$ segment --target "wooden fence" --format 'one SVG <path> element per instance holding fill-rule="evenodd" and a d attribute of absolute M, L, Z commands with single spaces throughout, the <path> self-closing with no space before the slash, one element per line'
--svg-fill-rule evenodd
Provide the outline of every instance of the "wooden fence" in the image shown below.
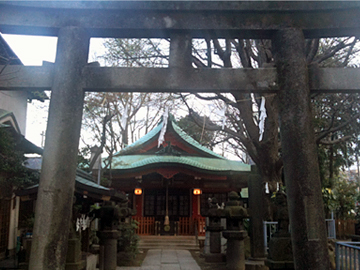
<path fill-rule="evenodd" d="M 354 235 L 355 233 L 355 224 L 358 222 L 355 220 L 343 220 L 337 219 L 336 222 L 336 235 L 337 239 L 344 239 L 348 238 L 345 236 L 350 235 Z"/>
<path fill-rule="evenodd" d="M 206 219 L 205 217 L 204 217 L 198 217 L 197 219 L 198 235 L 201 236 L 205 236 Z"/>
<path fill-rule="evenodd" d="M 134 217 L 132 218 L 138 222 L 138 229 L 136 229 L 136 234 L 141 235 L 154 235 L 155 233 L 155 218 L 153 217 Z"/>
<path fill-rule="evenodd" d="M 203 217 L 199 217 L 195 218 L 191 217 L 181 217 L 180 216 L 178 225 L 179 227 L 178 234 L 181 235 L 195 235 L 197 230 L 197 232 L 199 236 L 204 236 L 205 234 L 205 218 Z"/>
<path fill-rule="evenodd" d="M 205 236 L 205 217 L 199 217 L 195 218 L 191 217 L 180 217 L 178 222 L 176 223 L 178 227 L 176 231 L 177 231 L 178 235 L 195 235 L 197 230 L 198 236 Z M 132 218 L 138 222 L 138 229 L 136 229 L 136 234 L 141 235 L 155 235 L 155 227 L 156 223 L 154 217 L 134 217 Z"/>

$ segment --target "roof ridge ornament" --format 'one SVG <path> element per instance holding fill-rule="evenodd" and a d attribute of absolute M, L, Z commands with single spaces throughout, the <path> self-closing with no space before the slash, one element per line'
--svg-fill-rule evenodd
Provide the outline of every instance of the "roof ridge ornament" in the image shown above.
<path fill-rule="evenodd" d="M 160 150 L 156 152 L 155 153 L 155 154 L 160 155 L 166 155 L 181 156 L 181 153 L 179 151 L 175 150 L 171 144 L 171 141 L 168 141 L 167 144 L 168 145 L 164 147 Z"/>

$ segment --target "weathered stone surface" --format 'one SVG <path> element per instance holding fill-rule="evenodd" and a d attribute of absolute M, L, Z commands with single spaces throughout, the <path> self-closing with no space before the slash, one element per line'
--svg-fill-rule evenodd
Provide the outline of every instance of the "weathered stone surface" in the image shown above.
<path fill-rule="evenodd" d="M 233 231 L 225 230 L 227 231 L 223 231 L 223 236 L 227 239 L 244 240 L 246 238 L 247 234 L 247 232 L 245 231 Z"/>
<path fill-rule="evenodd" d="M 224 210 L 226 217 L 226 230 L 222 232 L 223 237 L 227 239 L 226 260 L 226 266 L 228 270 L 245 270 L 245 247 L 244 240 L 247 236 L 247 233 L 244 229 L 243 223 L 243 219 L 248 217 L 247 211 L 244 207 L 237 192 L 231 191 L 228 196 L 229 198 Z"/>
<path fill-rule="evenodd" d="M 270 260 L 277 261 L 284 261 L 293 262 L 293 257 L 291 239 L 290 237 L 272 237 L 269 243 L 269 252 L 268 257 Z"/>
<path fill-rule="evenodd" d="M 221 262 L 225 262 L 226 260 L 226 255 L 221 253 L 209 253 L 211 254 L 206 254 L 204 255 L 206 263 L 207 262 L 212 263 Z"/>
<path fill-rule="evenodd" d="M 194 4 L 174 1 L 159 1 L 155 4 L 140 2 L 136 4 L 128 4 L 127 8 L 104 1 L 96 6 L 74 1 L 67 9 L 61 9 L 55 4 L 50 5 L 51 9 L 39 7 L 39 3 L 29 3 L 34 6 L 29 13 L 29 6 L 7 5 L 3 4 L 0 9 L 0 29 L 2 33 L 49 35 L 56 36 L 59 28 L 70 24 L 79 26 L 88 29 L 93 37 L 158 38 L 162 37 L 169 38 L 173 32 L 188 31 L 193 37 L 224 38 L 270 38 L 274 31 L 295 26 L 304 30 L 307 38 L 330 36 L 354 35 L 359 34 L 360 24 L 359 20 L 360 12 L 358 3 L 332 3 L 327 1 L 322 3 L 288 3 L 284 4 L 279 1 L 253 3 L 256 1 L 246 1 L 232 4 L 231 1 L 217 1 L 208 5 L 198 3 Z"/>
<path fill-rule="evenodd" d="M 288 29 L 276 32 L 272 40 L 274 49 L 274 54 L 278 75 L 279 90 L 278 94 L 280 119 L 280 130 L 284 168 L 285 182 L 287 190 L 289 212 L 291 228 L 291 236 L 294 255 L 295 269 L 311 269 L 316 270 L 329 269 L 329 261 L 327 247 L 326 230 L 319 172 L 317 151 L 312 123 L 312 117 L 310 103 L 310 94 L 304 44 L 304 35 L 300 29 Z"/>
<path fill-rule="evenodd" d="M 265 249 L 263 233 L 263 218 L 264 214 L 263 203 L 264 184 L 255 166 L 252 169 L 252 173 L 249 178 L 248 184 L 249 196 L 250 220 L 250 227 L 251 249 L 251 258 L 265 258 Z"/>
<path fill-rule="evenodd" d="M 247 260 L 245 266 L 245 270 L 269 270 L 269 268 L 265 265 L 263 260 L 257 261 Z"/>
<path fill-rule="evenodd" d="M 81 259 L 81 244 L 80 240 L 75 238 L 76 239 L 69 239 L 68 242 L 68 246 L 66 258 L 66 263 L 76 263 L 80 261 Z"/>
<path fill-rule="evenodd" d="M 170 50 L 169 63 L 169 67 L 174 68 L 180 68 L 187 69 L 192 67 L 192 40 L 190 36 L 182 33 L 183 34 L 172 34 L 170 38 Z"/>
<path fill-rule="evenodd" d="M 70 218 L 72 210 L 72 202 L 74 194 L 77 155 L 82 115 L 84 93 L 81 78 L 81 72 L 87 61 L 89 42 L 89 38 L 85 30 L 75 27 L 65 27 L 60 30 L 54 74 L 53 90 L 50 103 L 49 116 L 38 195 L 36 207 L 34 230 L 29 269 L 33 270 L 64 269 L 66 257 Z"/>
<path fill-rule="evenodd" d="M 247 233 L 243 231 L 237 232 L 239 231 L 225 231 L 224 230 L 223 235 L 227 240 L 226 260 L 226 264 L 227 270 L 245 270 L 245 248 L 244 241 L 243 241 L 247 234 Z"/>
<path fill-rule="evenodd" d="M 268 260 L 267 259 L 266 264 L 269 268 L 269 269 L 273 270 L 277 269 L 290 270 L 295 269 L 292 261 L 286 262 L 288 261 L 278 261 Z"/>
<path fill-rule="evenodd" d="M 112 232 L 108 232 L 107 231 L 106 236 L 110 236 L 109 238 L 105 238 L 103 234 L 103 236 L 104 237 L 100 238 L 101 244 L 102 246 L 103 244 L 104 250 L 103 259 L 104 270 L 116 270 L 117 264 L 117 255 L 116 257 L 117 251 L 117 242 L 118 238 L 112 238 L 112 236 L 117 236 L 116 232 L 110 233 Z"/>
<path fill-rule="evenodd" d="M 84 83 L 84 91 L 106 91 L 119 92 L 123 91 L 150 92 L 177 92 L 182 91 L 189 92 L 193 91 L 202 92 L 224 91 L 229 92 L 238 91 L 263 93 L 278 92 L 278 87 L 275 83 L 277 74 L 275 68 L 245 69 L 194 69 L 144 68 L 94 67 L 84 67 L 82 76 Z M 53 66 L 0 66 L 1 71 L 4 68 L 0 82 L 0 90 L 51 90 L 53 78 Z M 310 79 L 309 85 L 312 92 L 324 92 L 335 93 L 339 92 L 348 93 L 360 92 L 360 70 L 357 68 L 312 68 L 308 70 Z M 176 76 L 171 74 L 176 73 Z"/>
<path fill-rule="evenodd" d="M 221 231 L 223 230 L 217 230 L 211 231 L 210 229 L 210 253 L 221 253 Z"/>

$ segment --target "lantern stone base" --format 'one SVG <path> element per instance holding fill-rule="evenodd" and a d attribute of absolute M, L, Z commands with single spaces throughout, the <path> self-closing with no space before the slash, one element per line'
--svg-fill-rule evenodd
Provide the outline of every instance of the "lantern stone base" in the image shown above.
<path fill-rule="evenodd" d="M 207 262 L 212 263 L 225 262 L 226 260 L 226 255 L 221 253 L 209 253 L 211 254 L 206 254 L 204 255 L 206 263 Z"/>
<path fill-rule="evenodd" d="M 245 251 L 244 240 L 247 236 L 247 232 L 245 231 L 223 231 L 223 235 L 227 240 L 226 263 L 227 270 L 245 270 Z"/>

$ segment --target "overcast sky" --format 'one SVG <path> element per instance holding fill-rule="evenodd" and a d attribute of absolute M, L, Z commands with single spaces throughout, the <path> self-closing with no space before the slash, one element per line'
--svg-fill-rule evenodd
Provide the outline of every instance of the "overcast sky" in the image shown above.
<path fill-rule="evenodd" d="M 35 66 L 41 66 L 43 61 L 55 62 L 57 39 L 57 37 L 31 36 L 7 35 L 2 34 L 3 37 L 15 53 L 20 59 L 24 65 Z M 38 101 L 34 101 L 28 104 L 27 120 L 26 127 L 26 138 L 35 144 L 41 147 L 42 139 L 41 133 L 45 133 L 46 128 L 48 100 L 44 104 Z M 89 58 L 93 62 L 97 55 L 102 55 L 104 52 L 104 48 L 102 45 L 103 41 L 100 39 L 91 39 Z"/>

